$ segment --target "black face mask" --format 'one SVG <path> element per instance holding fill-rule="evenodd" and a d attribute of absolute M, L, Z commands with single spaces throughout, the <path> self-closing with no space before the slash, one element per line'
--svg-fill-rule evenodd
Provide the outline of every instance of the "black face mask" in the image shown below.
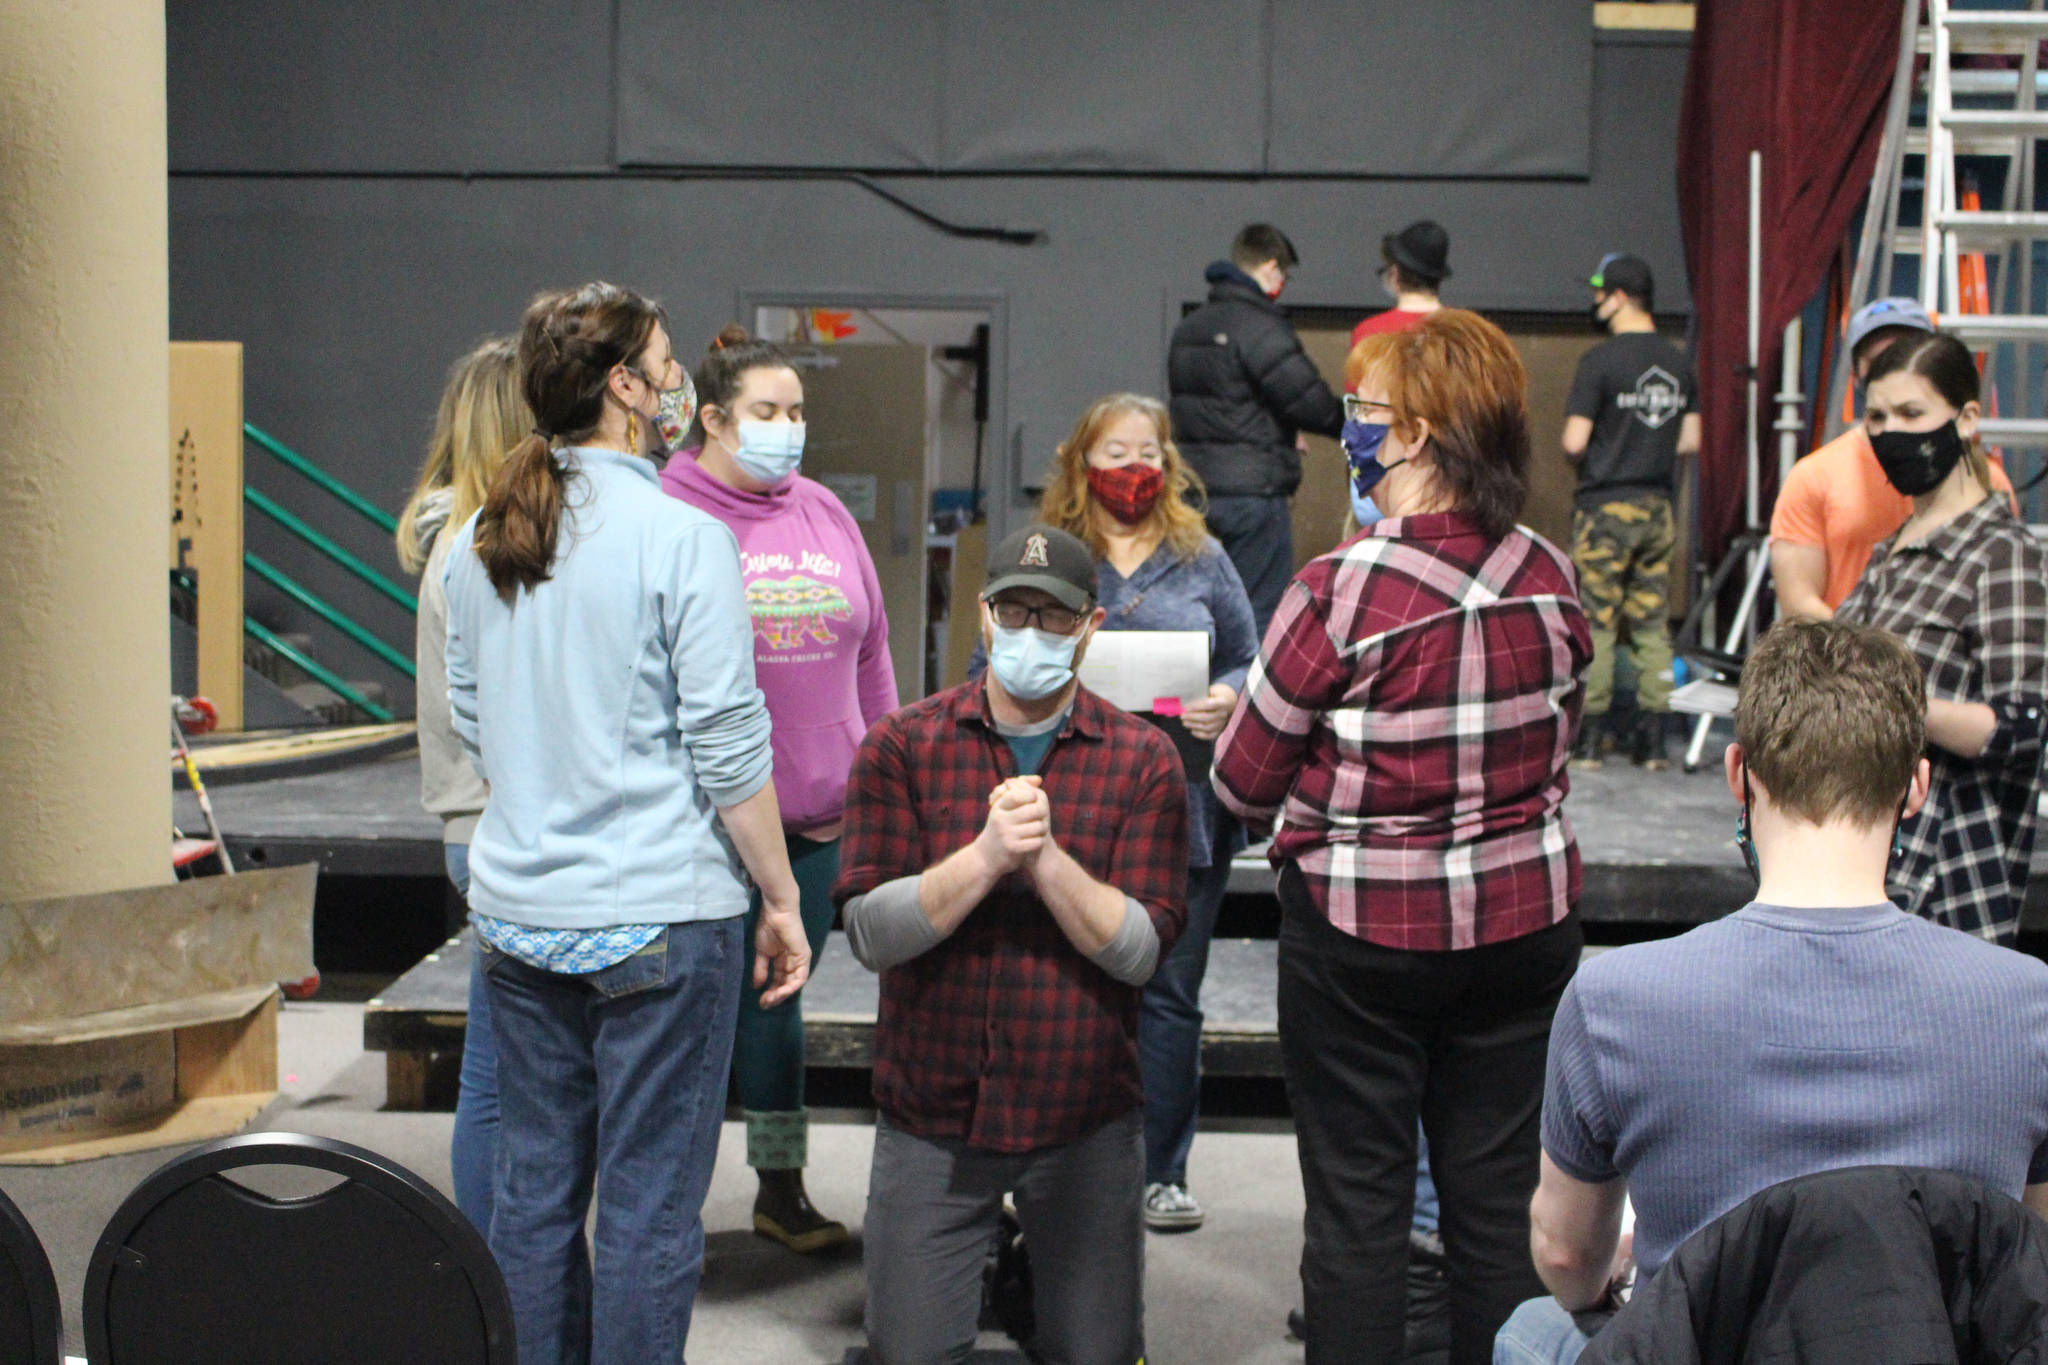
<path fill-rule="evenodd" d="M 1884 431 L 1871 437 L 1872 448 L 1886 478 L 1897 491 L 1908 496 L 1919 496 L 1933 491 L 1949 476 L 1965 453 L 1966 446 L 1953 419 L 1929 432 Z"/>
<path fill-rule="evenodd" d="M 1600 313 L 1606 299 L 1597 299 L 1589 306 L 1589 318 L 1596 331 L 1606 331 L 1607 323 Z"/>

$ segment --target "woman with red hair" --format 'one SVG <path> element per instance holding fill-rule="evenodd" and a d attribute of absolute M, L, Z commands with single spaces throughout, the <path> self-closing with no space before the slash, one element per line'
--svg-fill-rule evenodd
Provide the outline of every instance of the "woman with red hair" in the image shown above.
<path fill-rule="evenodd" d="M 1279 952 L 1279 1033 L 1307 1200 L 1302 1268 L 1309 1362 L 1396 1359 L 1403 1354 L 1406 1263 L 1420 1117 L 1438 1187 L 1448 1264 L 1453 1365 L 1490 1360 L 1495 1333 L 1520 1300 L 1542 1292 L 1528 1253 L 1528 1198 L 1537 1181 L 1538 1127 L 1551 1013 L 1580 956 L 1578 848 L 1562 807 L 1591 643 L 1568 557 L 1517 521 L 1527 490 L 1526 371 L 1504 333 L 1473 313 L 1447 308 L 1407 331 L 1367 337 L 1354 352 L 1357 380 L 1343 436 L 1363 532 L 1305 566 L 1288 587 L 1217 756 L 1214 784 L 1224 803 L 1256 830 L 1279 826 L 1272 848 L 1283 915 Z"/>

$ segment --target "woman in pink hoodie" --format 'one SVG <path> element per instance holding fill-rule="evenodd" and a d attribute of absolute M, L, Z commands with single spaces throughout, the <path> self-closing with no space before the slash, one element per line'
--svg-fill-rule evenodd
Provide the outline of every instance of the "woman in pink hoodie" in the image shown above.
<path fill-rule="evenodd" d="M 700 444 L 673 455 L 660 477 L 664 490 L 723 521 L 737 537 L 755 637 L 756 676 L 771 715 L 774 779 L 815 965 L 835 916 L 829 890 L 837 873 L 845 787 L 856 748 L 870 725 L 898 705 L 880 584 L 857 524 L 833 493 L 799 473 L 805 434 L 802 383 L 785 353 L 730 326 L 715 341 L 696 375 Z M 761 1179 L 754 1211 L 754 1230 L 803 1253 L 844 1243 L 847 1229 L 810 1205 L 801 1176 L 807 1161 L 807 1118 L 803 1104 L 804 1040 L 800 994 L 767 1011 L 744 992 L 732 1068 L 747 1126 L 748 1161 Z"/>

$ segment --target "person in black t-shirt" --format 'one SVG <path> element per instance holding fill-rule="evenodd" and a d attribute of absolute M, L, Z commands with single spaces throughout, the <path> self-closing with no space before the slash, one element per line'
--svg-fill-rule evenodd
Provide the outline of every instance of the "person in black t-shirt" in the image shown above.
<path fill-rule="evenodd" d="M 1675 541 L 1672 501 L 1679 460 L 1697 453 L 1700 438 L 1695 379 L 1689 359 L 1679 347 L 1656 333 L 1651 313 L 1655 288 L 1649 265 L 1634 256 L 1614 252 L 1603 259 L 1591 278 L 1594 320 L 1612 335 L 1582 358 L 1570 391 L 1561 448 L 1578 469 L 1572 554 L 1595 645 L 1574 766 L 1598 767 L 1612 698 L 1615 654 L 1623 625 L 1638 677 L 1638 721 L 1630 743 L 1635 761 L 1655 770 L 1666 767 L 1672 656 L 1667 630 L 1669 584 Z"/>

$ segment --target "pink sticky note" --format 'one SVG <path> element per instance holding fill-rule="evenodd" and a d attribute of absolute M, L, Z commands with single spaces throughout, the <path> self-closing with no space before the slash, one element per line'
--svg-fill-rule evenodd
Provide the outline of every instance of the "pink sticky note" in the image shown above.
<path fill-rule="evenodd" d="M 1154 699 L 1151 709 L 1155 715 L 1166 717 L 1181 717 L 1184 713 L 1183 703 L 1179 698 L 1171 697 L 1163 697 Z"/>

